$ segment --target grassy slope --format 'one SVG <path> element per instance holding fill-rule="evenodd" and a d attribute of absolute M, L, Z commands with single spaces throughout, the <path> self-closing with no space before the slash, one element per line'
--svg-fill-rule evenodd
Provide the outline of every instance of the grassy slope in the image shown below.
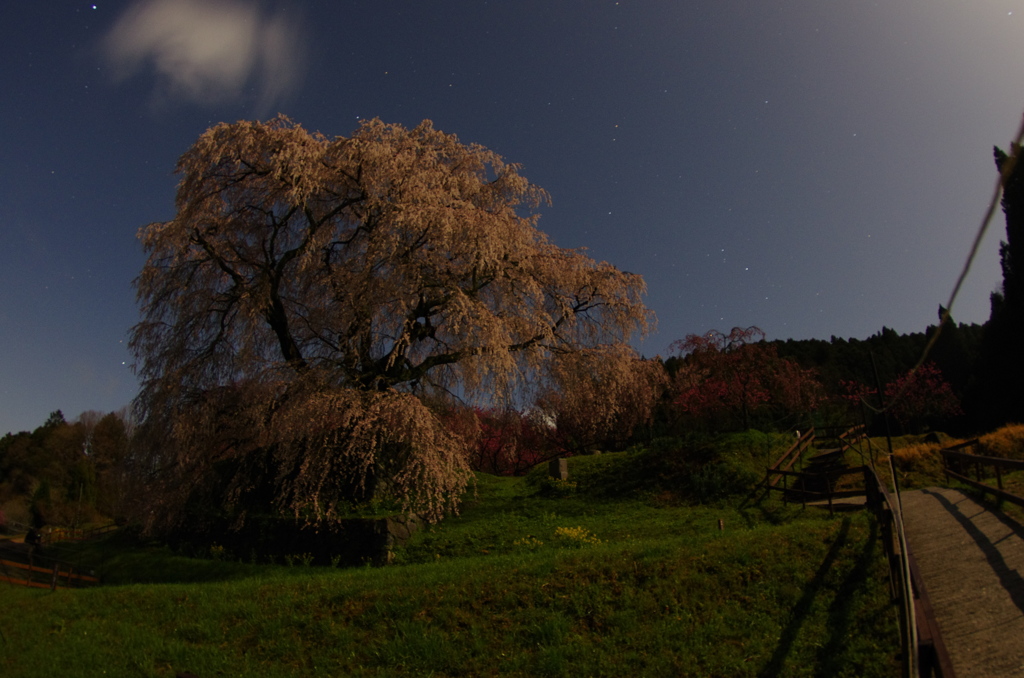
<path fill-rule="evenodd" d="M 663 496 L 614 491 L 635 481 L 628 468 L 644 468 L 626 454 L 571 460 L 570 471 L 578 486 L 553 486 L 537 478 L 509 479 L 482 476 L 462 515 L 420 534 L 398 554 L 396 566 L 347 570 L 257 565 L 175 557 L 160 549 L 126 551 L 110 545 L 82 555 L 102 565 L 110 585 L 93 590 L 48 592 L 11 588 L 0 589 L 0 674 L 7 676 L 100 675 L 172 676 L 184 670 L 200 675 L 307 676 L 647 675 L 654 676 L 896 676 L 897 629 L 877 533 L 864 513 L 832 518 L 827 513 L 769 504 L 740 511 L 723 504 L 699 507 L 672 506 Z M 538 486 L 557 496 L 538 497 Z"/>
<path fill-rule="evenodd" d="M 937 436 L 940 442 L 929 442 L 929 435 L 905 435 L 892 438 L 892 446 L 899 485 L 903 491 L 934 486 L 943 486 L 947 483 L 939 450 L 966 441 L 939 433 L 931 435 Z M 977 448 L 965 450 L 969 453 L 1012 459 L 1024 459 L 1024 425 L 1012 424 L 978 437 L 980 443 Z M 892 486 L 890 467 L 886 460 L 887 444 L 885 438 L 870 438 L 880 477 Z M 1009 491 L 1024 495 L 1024 473 L 1005 473 L 1003 479 Z M 855 453 L 849 451 L 847 458 L 851 465 L 863 463 Z M 995 485 L 995 478 L 989 478 L 990 483 Z M 951 485 L 957 486 L 955 479 Z"/>
<path fill-rule="evenodd" d="M 904 436 L 893 441 L 896 462 L 901 486 L 905 489 L 914 489 L 931 486 L 942 486 L 947 484 L 939 449 L 966 441 L 942 436 L 942 444 L 924 442 L 924 436 Z M 1011 424 L 979 437 L 978 447 L 968 448 L 966 452 L 986 456 L 1018 460 L 1024 459 L 1024 424 Z M 985 505 L 1000 510 L 1019 522 L 1024 522 L 1024 508 L 1002 500 L 952 479 L 948 484 L 953 487 L 958 487 Z M 1024 497 L 1024 471 L 1011 471 L 1003 470 L 1001 480 L 1005 491 Z M 994 487 L 999 483 L 994 475 L 980 477 L 980 481 Z M 984 474 L 992 474 L 995 470 L 991 467 L 984 467 Z M 973 471 L 968 471 L 968 477 L 975 477 Z"/>

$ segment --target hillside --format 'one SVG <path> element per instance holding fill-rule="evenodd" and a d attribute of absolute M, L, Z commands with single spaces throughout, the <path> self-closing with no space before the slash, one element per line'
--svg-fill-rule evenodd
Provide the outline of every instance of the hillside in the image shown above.
<path fill-rule="evenodd" d="M 0 666 L 6 676 L 99 675 L 173 676 L 185 670 L 196 675 L 307 676 L 649 675 L 710 676 L 893 676 L 898 672 L 896 613 L 889 600 L 884 559 L 874 526 L 866 514 L 836 515 L 769 502 L 738 509 L 742 495 L 713 498 L 715 464 L 704 464 L 704 506 L 670 489 L 675 480 L 665 452 L 635 451 L 571 459 L 569 482 L 546 480 L 540 470 L 522 479 L 480 475 L 460 515 L 422 532 L 395 553 L 393 566 L 346 569 L 305 566 L 299 553 L 276 565 L 254 564 L 214 547 L 207 558 L 186 558 L 157 544 L 141 545 L 115 539 L 82 548 L 76 557 L 95 566 L 106 579 L 101 588 L 53 593 L 5 588 L 0 625 L 6 643 Z M 753 469 L 772 453 L 772 438 L 749 435 L 717 440 L 717 459 Z"/>

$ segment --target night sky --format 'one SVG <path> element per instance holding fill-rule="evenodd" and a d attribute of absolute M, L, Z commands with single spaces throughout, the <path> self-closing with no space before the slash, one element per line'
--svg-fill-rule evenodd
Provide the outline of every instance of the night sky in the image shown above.
<path fill-rule="evenodd" d="M 414 0 L 257 2 L 198 0 L 93 2 L 3 2 L 0 80 L 0 433 L 36 428 L 58 407 L 70 420 L 85 410 L 113 411 L 129 403 L 137 389 L 126 333 L 138 318 L 132 283 L 144 260 L 135 234 L 143 224 L 172 219 L 176 159 L 213 123 L 284 115 L 331 136 L 350 134 L 362 118 L 413 125 L 428 117 L 440 129 L 497 151 L 553 196 L 538 225 L 561 247 L 587 247 L 591 256 L 644 276 L 660 328 L 639 347 L 646 355 L 667 355 L 669 343 L 689 333 L 757 324 L 772 338 L 868 337 L 886 325 L 904 334 L 934 324 L 964 261 L 996 179 L 991 147 L 1010 143 L 1024 109 L 1024 2 L 1003 0 L 704 0 L 450 0 Z M 985 241 L 953 313 L 958 322 L 985 322 L 990 292 L 1001 282 L 997 245 L 1005 230 L 999 217 Z"/>

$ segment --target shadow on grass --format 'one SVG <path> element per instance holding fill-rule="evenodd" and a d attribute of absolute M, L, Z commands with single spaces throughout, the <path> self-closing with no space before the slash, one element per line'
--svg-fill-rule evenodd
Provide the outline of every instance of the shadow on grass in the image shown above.
<path fill-rule="evenodd" d="M 789 503 L 778 500 L 774 500 L 766 495 L 757 501 L 741 503 L 737 510 L 748 528 L 753 528 L 760 524 L 767 524 L 777 526 L 792 521 L 795 517 L 807 514 L 807 508 L 797 503 Z"/>
<path fill-rule="evenodd" d="M 769 661 L 759 674 L 757 678 L 771 678 L 782 675 L 783 667 L 802 626 L 811 612 L 814 600 L 821 589 L 830 570 L 847 541 L 850 527 L 850 517 L 845 517 L 842 522 L 840 531 L 812 580 L 804 590 L 803 594 L 792 610 L 790 621 L 781 635 L 780 642 Z"/>
<path fill-rule="evenodd" d="M 186 557 L 173 551 L 164 545 L 113 537 L 89 542 L 61 544 L 52 548 L 63 561 L 70 563 L 80 570 L 94 572 L 100 578 L 103 585 L 154 584 L 165 583 L 203 583 L 245 579 L 266 574 L 268 566 L 222 560 Z M 312 569 L 295 567 L 296 571 Z"/>
<path fill-rule="evenodd" d="M 819 675 L 838 675 L 844 664 L 844 647 L 851 638 L 852 629 L 854 598 L 855 592 L 863 586 L 868 579 L 872 564 L 876 557 L 876 548 L 878 540 L 878 522 L 871 519 L 869 536 L 860 554 L 839 588 L 829 609 L 828 625 L 829 639 L 820 649 L 818 655 Z"/>

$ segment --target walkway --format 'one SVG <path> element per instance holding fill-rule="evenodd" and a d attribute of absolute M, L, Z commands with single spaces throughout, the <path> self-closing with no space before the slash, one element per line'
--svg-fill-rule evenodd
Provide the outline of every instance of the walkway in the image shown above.
<path fill-rule="evenodd" d="M 911 553 L 917 562 L 949 655 L 958 678 L 1005 678 L 1024 675 L 1024 527 L 1009 518 L 988 510 L 956 489 L 930 488 L 902 493 L 904 522 Z"/>

